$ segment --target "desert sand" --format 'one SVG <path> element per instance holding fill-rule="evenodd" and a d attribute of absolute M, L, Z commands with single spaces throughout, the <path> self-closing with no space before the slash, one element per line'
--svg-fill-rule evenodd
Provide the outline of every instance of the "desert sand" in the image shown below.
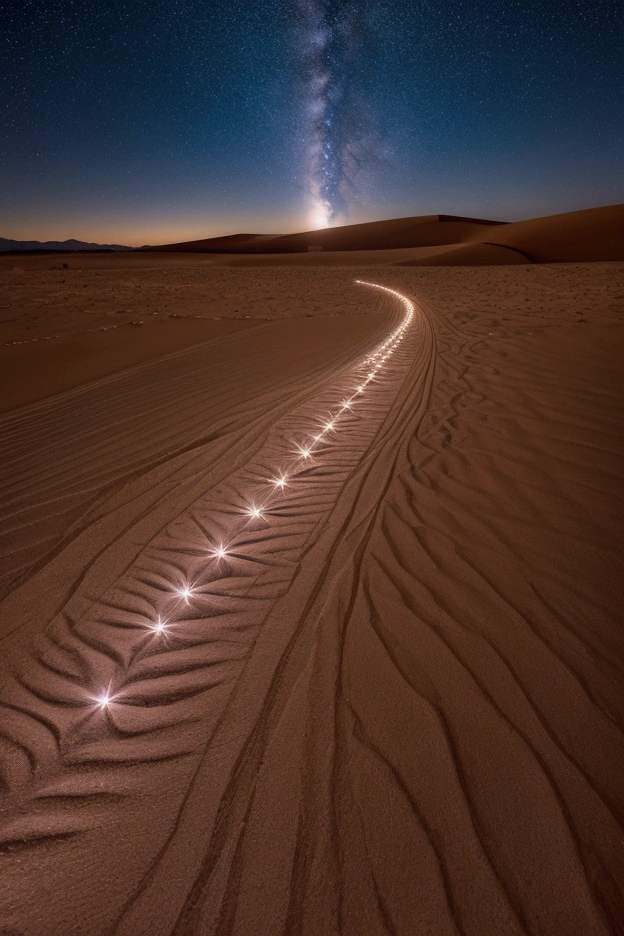
<path fill-rule="evenodd" d="M 244 234 L 155 247 L 151 250 L 168 253 L 177 252 L 221 253 L 251 255 L 284 254 L 321 250 L 327 253 L 366 251 L 382 251 L 384 256 L 374 259 L 369 256 L 368 263 L 385 262 L 402 262 L 412 265 L 493 265 L 497 264 L 624 260 L 624 205 L 614 205 L 571 212 L 512 223 L 443 215 L 434 215 L 364 223 L 282 236 Z"/>
<path fill-rule="evenodd" d="M 408 936 L 423 934 L 594 936 L 624 932 L 624 856 L 622 639 L 624 263 L 617 261 L 462 266 L 413 266 L 414 247 L 355 249 L 279 256 L 212 256 L 186 252 L 0 259 L 3 398 L 0 438 L 1 749 L 0 932 L 28 936 L 167 936 L 173 934 Z M 518 248 L 511 225 L 496 228 Z"/>

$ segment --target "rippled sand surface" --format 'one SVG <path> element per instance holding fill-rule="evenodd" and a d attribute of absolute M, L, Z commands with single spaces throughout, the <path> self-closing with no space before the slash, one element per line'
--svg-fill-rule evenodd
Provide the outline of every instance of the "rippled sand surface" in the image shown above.
<path fill-rule="evenodd" d="M 1 746 L 0 931 L 25 934 L 242 934 L 609 934 L 622 932 L 624 876 L 622 690 L 622 389 L 624 286 L 621 263 L 478 268 L 332 267 L 231 268 L 191 258 L 97 260 L 64 271 L 47 258 L 1 261 L 7 360 L 12 353 L 11 404 L 0 418 Z M 35 362 L 42 376 L 37 396 L 28 401 L 20 372 Z M 90 333 L 78 372 L 64 344 Z M 63 360 L 70 362 L 65 393 L 54 383 Z"/>

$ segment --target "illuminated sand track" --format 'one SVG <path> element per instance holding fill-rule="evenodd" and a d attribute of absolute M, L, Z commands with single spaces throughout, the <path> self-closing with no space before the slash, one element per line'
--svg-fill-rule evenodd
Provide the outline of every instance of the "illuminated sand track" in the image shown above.
<path fill-rule="evenodd" d="M 9 743 L 14 784 L 6 797 L 1 841 L 5 850 L 56 846 L 61 863 L 65 848 L 111 833 L 111 823 L 128 822 L 140 796 L 157 796 L 163 770 L 171 784 L 171 763 L 182 791 L 164 806 L 166 827 L 184 804 L 196 764 L 229 746 L 230 724 L 239 723 L 238 737 L 245 738 L 254 705 L 264 705 L 276 672 L 287 662 L 310 607 L 327 584 L 327 572 L 353 513 L 353 500 L 365 479 L 358 470 L 363 456 L 383 444 L 382 427 L 410 368 L 419 334 L 413 303 L 400 293 L 378 284 L 361 282 L 396 299 L 403 314 L 398 324 L 371 352 L 274 423 L 261 450 L 200 497 L 144 547 L 122 577 L 79 617 L 63 612 L 54 619 L 33 654 L 25 653 L 20 670 L 10 674 L 2 689 L 3 736 Z M 158 931 L 136 921 L 132 902 L 120 916 L 131 933 Z M 134 887 L 153 871 L 154 854 L 145 867 L 133 870 Z M 215 820 L 207 817 L 202 834 L 209 840 Z M 254 703 L 245 713 L 237 711 L 241 699 L 250 700 Z M 58 806 L 52 811 L 32 807 L 43 802 Z M 103 817 L 107 817 L 107 833 L 98 831 Z M 90 871 L 81 886 L 91 887 Z"/>
<path fill-rule="evenodd" d="M 491 304 L 468 294 L 444 310 L 419 300 L 416 315 L 406 295 L 422 284 L 420 269 L 384 269 L 385 286 L 349 284 L 344 271 L 296 275 L 292 301 L 324 282 L 326 312 L 339 300 L 359 314 L 279 319 L 150 363 L 0 418 L 0 654 L 0 933 L 24 936 L 380 936 L 427 933 L 439 936 L 613 936 L 624 918 L 621 572 L 621 364 L 614 330 L 554 326 L 535 336 L 536 304 L 494 323 Z"/>

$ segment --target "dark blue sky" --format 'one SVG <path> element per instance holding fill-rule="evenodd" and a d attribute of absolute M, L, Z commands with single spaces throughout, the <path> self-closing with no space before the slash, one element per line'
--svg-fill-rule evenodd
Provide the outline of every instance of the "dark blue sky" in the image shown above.
<path fill-rule="evenodd" d="M 442 212 L 510 220 L 624 201 L 624 69 L 621 63 L 623 13 L 620 0 L 540 0 L 228 0 L 0 0 L 0 237 L 47 239 L 71 237 L 132 244 L 155 243 L 240 231 L 275 232 L 304 229 L 320 224 Z"/>

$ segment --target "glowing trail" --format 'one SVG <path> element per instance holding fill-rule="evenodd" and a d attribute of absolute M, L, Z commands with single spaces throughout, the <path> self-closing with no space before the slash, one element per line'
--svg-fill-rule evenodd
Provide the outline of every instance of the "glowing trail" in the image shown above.
<path fill-rule="evenodd" d="M 353 406 L 371 383 L 379 381 L 382 369 L 403 340 L 415 314 L 414 304 L 405 296 L 393 289 L 373 283 L 357 280 L 358 284 L 381 290 L 398 299 L 404 305 L 405 315 L 402 323 L 354 368 L 354 374 L 360 373 L 359 381 L 350 395 L 342 399 L 337 413 L 319 421 L 323 428 L 313 436 L 308 444 L 297 444 L 295 448 L 296 454 L 291 450 L 288 457 L 295 462 L 293 474 L 283 471 L 267 479 L 275 497 L 285 493 L 291 477 L 310 471 L 310 467 L 301 468 L 301 460 L 307 462 L 315 453 L 316 447 L 322 444 L 323 448 L 318 454 L 326 454 L 334 439 L 329 440 L 329 435 L 335 436 L 339 428 L 347 428 L 348 423 L 340 422 L 353 414 Z M 248 520 L 242 520 L 238 530 L 233 531 L 228 543 L 221 542 L 217 545 L 210 545 L 207 553 L 208 559 L 215 559 L 219 562 L 231 554 L 231 547 L 250 519 L 265 520 L 265 512 L 270 506 L 270 497 L 259 506 L 253 501 L 248 501 L 247 506 L 239 510 Z M 184 581 L 181 586 L 171 585 L 171 591 L 189 606 L 191 598 L 197 595 L 196 582 Z M 123 702 L 122 698 L 111 695 L 110 686 L 108 690 L 90 698 L 102 710 L 107 709 L 114 702 Z M 172 624 L 172 618 L 163 618 L 159 613 L 155 620 L 145 624 L 156 635 L 164 635 Z M 362 369 L 367 369 L 367 376 L 362 380 Z"/>

